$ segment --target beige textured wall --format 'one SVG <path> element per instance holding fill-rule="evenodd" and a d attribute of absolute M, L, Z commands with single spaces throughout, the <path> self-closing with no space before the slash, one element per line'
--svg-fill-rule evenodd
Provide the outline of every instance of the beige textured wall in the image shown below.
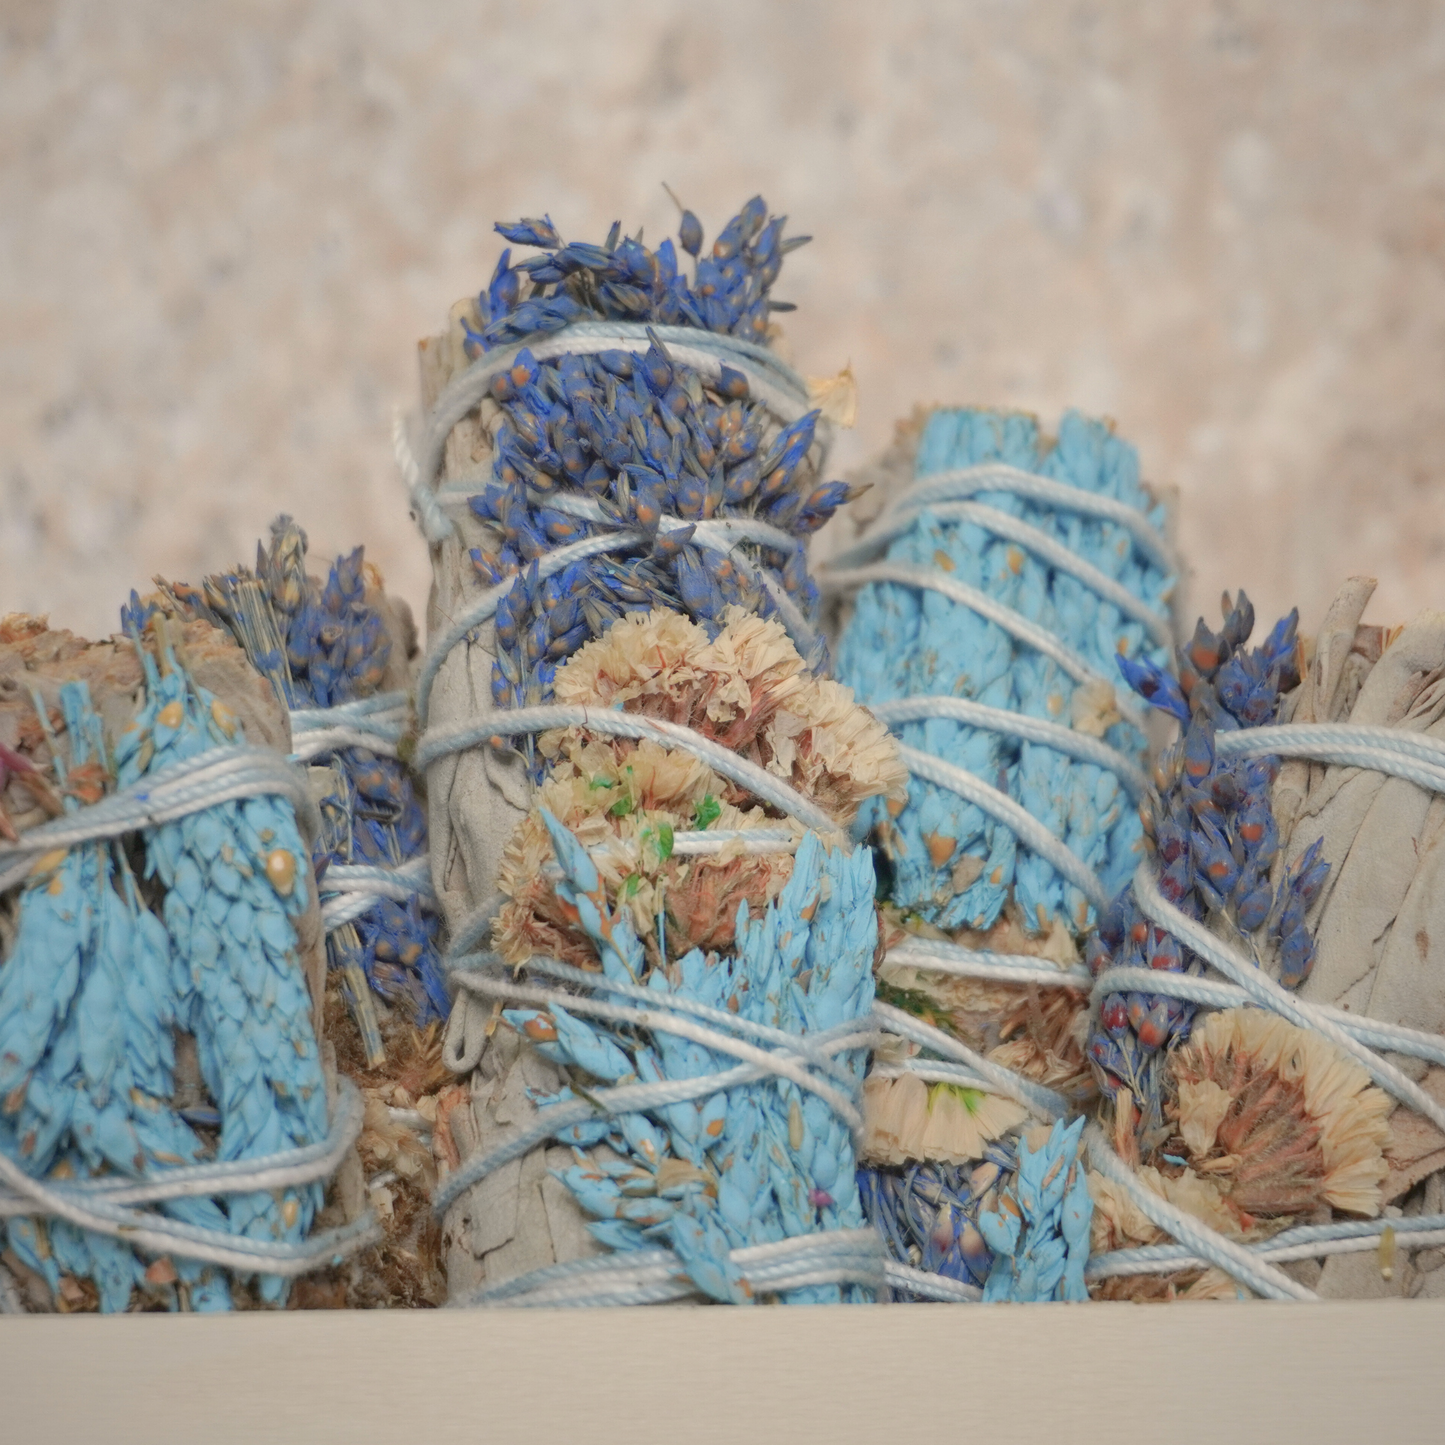
<path fill-rule="evenodd" d="M 818 240 L 790 260 L 780 294 L 800 304 L 789 333 L 800 367 L 818 373 L 852 358 L 861 386 L 859 425 L 836 454 L 843 465 L 882 445 L 894 420 L 921 399 L 1107 412 L 1140 447 L 1148 475 L 1179 485 L 1196 602 L 1242 582 L 1270 617 L 1298 600 L 1309 624 L 1346 570 L 1379 574 L 1378 620 L 1445 600 L 1441 454 L 1445 435 L 1445 8 L 1417 1 L 1103 4 L 974 0 L 970 3 L 515 4 L 128 0 L 126 5 L 0 1 L 0 611 L 26 607 L 88 632 L 110 631 L 123 594 L 158 570 L 183 579 L 245 556 L 278 509 L 292 510 L 324 548 L 362 540 L 401 592 L 420 603 L 428 576 L 388 455 L 391 408 L 415 401 L 413 343 L 488 274 L 498 247 L 489 222 L 548 208 L 567 234 L 597 240 L 615 216 L 658 237 L 674 216 L 658 182 L 666 178 L 714 228 L 756 189 Z"/>

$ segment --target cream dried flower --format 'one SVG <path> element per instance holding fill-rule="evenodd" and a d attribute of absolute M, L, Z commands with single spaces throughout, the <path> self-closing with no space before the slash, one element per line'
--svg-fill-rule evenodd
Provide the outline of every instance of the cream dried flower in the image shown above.
<path fill-rule="evenodd" d="M 723 613 L 724 624 L 715 641 L 683 615 L 659 610 L 622 618 L 600 639 L 584 646 L 557 674 L 554 692 L 559 703 L 614 706 L 685 725 L 765 767 L 820 804 L 843 829 L 849 825 L 864 799 L 880 794 L 899 802 L 906 797 L 907 775 L 889 731 L 836 682 L 812 678 L 781 625 L 733 607 Z M 545 756 L 556 746 L 554 733 L 541 741 Z"/>
<path fill-rule="evenodd" d="M 1189 1043 L 1174 1054 L 1169 1071 L 1177 1089 L 1179 1131 L 1193 1168 L 1219 1181 L 1234 1206 L 1245 1215 L 1279 1216 L 1306 1213 L 1325 1203 L 1344 1212 L 1372 1217 L 1378 1214 L 1392 1100 L 1371 1083 L 1366 1072 L 1327 1041 L 1262 1009 L 1234 1009 L 1207 1014 L 1196 1026 Z"/>
<path fill-rule="evenodd" d="M 494 944 L 507 961 L 517 965 L 539 952 L 582 966 L 594 966 L 596 953 L 556 895 L 546 870 L 553 861 L 552 845 L 540 812 L 544 807 L 587 846 L 610 898 L 629 910 L 635 932 L 660 956 L 664 940 L 658 939 L 658 915 L 671 935 L 665 949 L 673 957 L 690 947 L 723 948 L 732 945 L 738 905 L 745 902 L 754 915 L 776 897 L 791 874 L 792 856 L 785 852 L 743 856 L 740 843 L 715 854 L 683 859 L 671 855 L 672 834 L 695 826 L 701 813 L 718 832 L 785 827 L 801 838 L 802 826 L 767 817 L 761 807 L 740 808 L 724 800 L 729 784 L 693 756 L 653 743 L 591 738 L 572 730 L 559 735 L 554 767 L 538 791 L 537 804 L 509 838 L 497 886 L 507 898 L 494 928 Z"/>
<path fill-rule="evenodd" d="M 1146 1216 L 1125 1188 L 1091 1171 L 1087 1182 L 1096 1207 L 1091 1225 L 1091 1253 L 1098 1253 L 1161 1242 L 1169 1237 Z M 1136 1170 L 1136 1178 L 1148 1190 L 1227 1237 L 1240 1238 L 1245 1234 L 1237 1213 L 1230 1208 L 1219 1185 L 1186 1169 L 1179 1174 L 1167 1175 L 1148 1165 Z"/>
<path fill-rule="evenodd" d="M 754 915 L 776 897 L 791 874 L 792 858 L 786 851 L 745 855 L 736 842 L 715 854 L 684 858 L 672 855 L 674 834 L 702 827 L 720 831 L 785 828 L 801 839 L 802 825 L 770 814 L 746 789 L 722 777 L 684 749 L 601 736 L 577 726 L 546 733 L 538 744 L 550 767 L 534 808 L 509 841 L 498 882 L 506 901 L 493 933 L 498 951 L 514 965 L 542 952 L 588 967 L 595 961 L 592 947 L 556 898 L 547 871 L 553 852 L 539 809 L 550 811 L 589 848 L 613 903 L 625 906 L 654 964 L 693 948 L 724 949 L 733 944 L 738 906 L 745 902 Z M 846 827 L 866 796 L 903 789 L 907 778 L 889 733 L 842 688 L 811 677 L 781 626 L 733 607 L 715 641 L 683 615 L 661 610 L 624 617 L 557 671 L 554 696 L 562 704 L 612 707 L 686 725 L 782 777 Z"/>
<path fill-rule="evenodd" d="M 901 1165 L 921 1161 L 961 1164 L 982 1158 L 984 1144 L 1023 1122 L 1028 1114 L 1022 1106 L 1005 1097 L 944 1084 L 928 1085 L 915 1074 L 907 1073 L 893 1079 L 871 1073 L 863 1084 L 864 1138 L 860 1153 L 861 1162 L 877 1165 Z"/>
<path fill-rule="evenodd" d="M 881 962 L 877 974 L 880 996 L 967 1044 L 990 1059 L 1079 1101 L 1094 1095 L 1097 1087 L 1084 1050 L 1089 1026 L 1088 992 L 1063 982 L 1056 987 L 975 979 L 933 970 L 898 953 Z M 1056 917 L 1048 933 L 1030 935 L 1007 909 L 987 933 L 960 931 L 952 936 L 913 915 L 903 918 L 885 907 L 886 943 L 889 947 L 908 939 L 955 942 L 974 950 L 1039 957 L 1066 968 L 1079 960 L 1075 943 L 1064 922 Z"/>
<path fill-rule="evenodd" d="M 1199 1019 L 1189 1042 L 1169 1060 L 1169 1086 L 1174 1095 L 1178 1135 L 1163 1151 L 1189 1160 L 1187 1168 L 1166 1173 L 1146 1165 L 1135 1172 L 1144 1186 L 1230 1238 L 1255 1239 L 1324 1206 L 1367 1217 L 1378 1215 L 1392 1100 L 1369 1082 L 1369 1076 L 1326 1041 L 1262 1009 L 1236 1009 L 1210 1013 Z M 1091 1174 L 1090 1189 L 1095 1201 L 1092 1248 L 1097 1252 L 1157 1242 L 1165 1238 L 1121 1187 Z"/>

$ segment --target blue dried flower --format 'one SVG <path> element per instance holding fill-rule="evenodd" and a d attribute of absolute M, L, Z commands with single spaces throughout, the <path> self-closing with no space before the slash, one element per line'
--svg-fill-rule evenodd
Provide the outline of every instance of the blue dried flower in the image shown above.
<path fill-rule="evenodd" d="M 218 1158 L 237 1161 L 316 1143 L 327 1136 L 325 1087 L 293 922 L 308 906 L 304 848 L 289 801 L 265 796 L 221 804 L 145 832 L 147 873 L 167 889 L 162 912 L 176 964 L 177 1020 L 197 1041 L 202 1076 L 222 1115 Z M 236 721 L 169 656 L 164 676 L 144 651 L 148 693 L 135 727 L 120 736 L 114 752 L 118 780 L 123 786 L 221 744 L 237 741 Z M 316 1184 L 229 1198 L 227 1224 L 232 1233 L 258 1239 L 302 1239 L 322 1201 L 322 1185 Z M 285 1299 L 286 1280 L 262 1275 L 261 1296 L 272 1303 Z"/>
<path fill-rule="evenodd" d="M 986 1197 L 1018 1166 L 1012 1140 L 987 1142 L 984 1147 L 985 1158 L 975 1165 L 963 1166 L 920 1162 L 903 1169 L 861 1168 L 857 1176 L 865 1214 L 882 1236 L 891 1256 L 899 1263 L 963 1283 L 983 1287 L 989 1276 L 994 1258 L 978 1227 L 979 1210 Z M 903 1290 L 900 1297 L 914 1298 Z"/>
<path fill-rule="evenodd" d="M 1010 1187 L 1002 1193 L 996 1209 L 983 1209 L 979 1215 L 979 1230 L 995 1257 L 984 1291 L 984 1302 L 1083 1301 L 1089 1299 L 1083 1273 L 1088 1257 L 1093 1205 L 1079 1153 L 1079 1142 L 1085 1120 L 1081 1117 L 1070 1124 L 1055 1122 L 1046 1139 L 1034 1150 L 1024 1138 L 1018 1143 L 1018 1168 Z"/>
<path fill-rule="evenodd" d="M 959 697 L 1068 726 L 1080 700 L 1078 682 L 1058 665 L 966 605 L 940 593 L 894 582 L 873 582 L 862 587 L 839 649 L 838 675 L 866 705 L 920 696 Z M 953 792 L 915 776 L 908 804 L 895 819 L 874 802 L 856 824 L 859 837 L 872 830 L 889 863 L 892 901 L 945 929 L 989 929 L 1012 897 L 1027 928 L 1042 933 L 1059 917 L 1081 936 L 1094 921 L 1094 908 L 1082 892 L 1017 842 L 1011 830 Z M 1118 656 L 1162 671 L 1169 659 L 1142 624 L 1080 579 L 971 520 L 953 518 L 924 510 L 888 547 L 885 559 L 963 582 L 1051 631 L 1098 675 L 1112 678 Z M 1123 885 L 1134 869 L 1141 827 L 1114 773 L 1047 748 L 947 718 L 903 724 L 900 741 L 963 768 L 1006 793 L 1065 842 L 1113 891 Z M 917 478 L 995 461 L 1126 504 L 1157 524 L 1163 514 L 1140 485 L 1137 454 L 1105 425 L 1068 413 L 1050 447 L 1030 417 L 967 410 L 934 411 L 918 444 Z M 1117 522 L 1055 508 L 1001 488 L 972 499 L 1032 525 L 1111 578 L 1163 617 L 1173 582 Z M 1144 760 L 1147 740 L 1134 724 L 1120 720 L 1106 730 L 1104 740 L 1133 760 Z"/>
<path fill-rule="evenodd" d="M 242 569 L 205 580 L 203 604 L 196 606 L 194 589 L 172 586 L 167 590 L 184 607 L 228 628 L 289 708 L 328 708 L 372 696 L 382 689 L 392 645 L 381 614 L 366 601 L 363 548 L 337 559 L 323 584 L 305 572 L 307 537 L 288 516 L 274 522 L 269 548 L 259 547 L 255 575 Z M 394 868 L 427 854 L 425 814 L 404 764 L 362 747 L 349 747 L 318 755 L 313 765 L 330 769 L 330 785 L 321 807 L 330 824 L 312 855 L 319 878 L 331 864 L 369 864 Z M 333 967 L 356 966 L 379 997 L 404 1009 L 419 1026 L 446 1016 L 449 1008 L 436 940 L 437 923 L 414 899 L 403 905 L 380 901 L 347 928 L 327 939 Z"/>
<path fill-rule="evenodd" d="M 1329 865 L 1319 859 L 1318 844 L 1300 858 L 1275 889 L 1269 880 L 1279 844 L 1270 798 L 1280 761 L 1274 757 L 1229 762 L 1217 754 L 1216 733 L 1266 725 L 1274 720 L 1281 696 L 1298 683 L 1295 611 L 1279 622 L 1259 647 L 1244 650 L 1255 620 L 1252 606 L 1242 591 L 1236 599 L 1224 598 L 1224 625 L 1217 635 L 1201 619 L 1190 642 L 1178 651 L 1179 683 L 1170 689 L 1139 673 L 1142 696 L 1176 717 L 1183 698 L 1189 715 L 1183 736 L 1164 753 L 1155 771 L 1156 791 L 1140 806 L 1146 841 L 1158 861 L 1160 889 L 1166 899 L 1194 919 L 1209 918 L 1244 941 L 1257 958 L 1261 945 L 1278 952 L 1281 983 L 1294 988 L 1308 975 L 1315 949 L 1304 916 L 1324 884 Z M 1106 995 L 1088 1052 L 1101 1085 L 1109 1095 L 1126 1085 L 1141 1109 L 1141 1127 L 1147 1132 L 1161 1127 L 1159 1061 L 1167 1047 L 1189 1031 L 1196 1009 L 1184 1000 L 1137 992 Z M 1142 915 L 1127 887 L 1118 894 L 1085 947 L 1086 958 L 1096 974 L 1113 965 L 1198 972 L 1198 959 Z"/>
<path fill-rule="evenodd" d="M 200 1162 L 206 1147 L 171 1107 L 178 1007 L 171 944 L 165 928 L 141 900 L 123 853 L 108 843 L 92 843 L 70 849 L 48 869 L 32 877 L 20 899 L 17 936 L 0 972 L 0 1073 L 5 1102 L 0 1111 L 0 1148 L 34 1177 L 74 1177 L 113 1172 L 139 1179 L 169 1165 Z M 66 1222 L 16 1218 L 8 1222 L 7 1239 L 22 1261 L 44 1277 L 58 1298 L 63 1274 L 95 1281 L 103 1312 L 125 1310 L 137 1286 L 177 1307 L 174 1288 L 145 1284 L 146 1262 L 119 1239 L 78 1229 Z M 70 770 L 105 768 L 104 741 L 84 683 L 67 683 L 60 692 L 71 747 Z M 175 1266 L 195 1310 L 228 1309 L 230 1291 L 220 1270 L 179 1259 Z M 188 1224 L 224 1230 L 227 1221 L 215 1201 L 183 1198 L 162 1205 L 163 1212 Z"/>
<path fill-rule="evenodd" d="M 729 516 L 761 517 L 801 538 L 820 527 L 851 495 L 842 483 L 819 487 L 802 463 L 815 437 L 816 411 L 787 426 L 759 456 L 769 423 L 766 408 L 751 399 L 745 373 L 724 365 L 717 382 L 676 361 L 654 331 L 645 355 L 611 351 L 538 361 L 525 346 L 490 388 L 504 415 L 494 434 L 494 481 L 470 502 L 475 515 L 496 532 L 470 554 L 482 584 L 493 588 L 554 549 L 599 533 L 638 530 L 651 538 L 668 512 L 693 521 Z M 769 218 L 762 198 L 754 198 L 727 225 L 690 286 L 668 241 L 653 253 L 615 228 L 604 246 L 561 242 L 548 219 L 497 226 L 514 243 L 541 246 L 547 253 L 510 268 L 504 259 L 477 303 L 484 329 L 465 328 L 473 354 L 553 328 L 562 313 L 697 328 L 765 341 L 768 292 L 792 243 L 782 240 L 784 218 Z M 661 540 L 644 543 L 635 558 L 590 561 L 584 566 L 580 616 L 561 626 L 537 627 L 535 601 L 514 596 L 498 623 L 499 654 L 492 679 L 493 702 L 501 708 L 551 700 L 550 681 L 539 660 L 555 667 L 629 609 L 658 605 L 685 612 L 713 632 L 725 605 L 738 604 L 767 617 L 777 609 L 767 591 L 743 580 L 729 560 L 727 578 L 711 576 L 719 559 Z M 783 586 L 809 620 L 817 620 L 818 596 L 796 553 L 749 548 L 748 564 L 789 570 Z M 684 211 L 681 240 L 687 254 L 699 254 L 703 239 L 695 217 Z M 595 513 L 558 505 L 558 499 L 577 491 L 593 501 Z M 809 660 L 822 667 L 826 657 L 820 645 Z"/>
<path fill-rule="evenodd" d="M 826 1102 L 786 1078 L 769 1078 L 688 1101 L 562 1130 L 557 1136 L 578 1146 L 576 1164 L 556 1174 L 593 1218 L 591 1232 L 608 1247 L 627 1252 L 661 1241 L 675 1250 L 698 1291 L 722 1302 L 749 1303 L 752 1292 L 729 1257 L 731 1249 L 864 1224 L 849 1129 Z M 778 898 L 756 919 L 739 907 L 736 955 L 725 958 L 692 950 L 670 970 L 648 969 L 625 908 L 611 917 L 597 871 L 579 841 L 543 811 L 563 874 L 557 896 L 576 910 L 608 980 L 628 984 L 644 981 L 664 1008 L 670 996 L 734 1012 L 738 1018 L 805 1037 L 865 1015 L 872 1005 L 872 955 L 876 939 L 871 862 L 866 851 L 827 853 L 813 834 L 798 849 L 791 877 Z M 588 1022 L 555 1005 L 547 1010 L 508 1009 L 503 1016 L 545 1055 L 587 1077 L 614 1082 L 696 1078 L 734 1068 L 736 1059 L 660 1029 L 643 1039 L 629 1029 Z M 823 1285 L 785 1291 L 785 1302 L 822 1303 L 863 1298 L 860 1288 Z M 836 1057 L 860 1087 L 867 1052 L 856 1048 Z M 605 1140 L 620 1159 L 594 1159 L 581 1150 Z M 544 1107 L 577 1097 L 569 1090 L 539 1103 Z"/>

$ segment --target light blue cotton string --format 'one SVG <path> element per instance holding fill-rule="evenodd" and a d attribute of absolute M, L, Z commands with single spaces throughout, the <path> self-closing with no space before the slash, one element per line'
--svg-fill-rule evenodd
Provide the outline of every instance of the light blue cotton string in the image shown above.
<path fill-rule="evenodd" d="M 741 340 L 700 329 L 607 321 L 575 322 L 559 331 L 485 353 L 446 385 L 433 406 L 418 467 L 421 483 L 434 490 L 449 435 L 457 424 L 480 404 L 495 377 L 510 369 L 524 348 L 537 362 L 567 355 L 587 355 L 615 349 L 644 355 L 650 346 L 649 329 L 657 334 L 674 360 L 719 383 L 723 363 L 747 376 L 750 395 L 763 402 L 784 424 L 791 424 L 809 409 L 807 384 L 766 349 Z"/>
<path fill-rule="evenodd" d="M 348 747 L 362 747 L 381 755 L 396 758 L 398 745 L 410 728 L 410 701 L 405 691 L 392 691 L 324 708 L 292 709 L 289 714 L 292 734 L 293 757 L 303 762 L 322 753 Z"/>
<path fill-rule="evenodd" d="M 291 1278 L 355 1253 L 381 1238 L 381 1229 L 370 1210 L 350 1224 L 294 1243 L 256 1239 L 184 1223 L 161 1215 L 127 1208 L 125 1204 L 232 1193 L 245 1194 L 328 1177 L 359 1136 L 364 1116 L 360 1098 L 349 1081 L 341 1080 L 337 1113 L 327 1137 L 322 1143 L 249 1160 L 168 1169 L 143 1181 L 101 1179 L 63 1182 L 31 1178 L 3 1153 L 0 1158 L 0 1217 L 41 1216 L 64 1220 L 79 1228 L 118 1238 L 142 1250 L 213 1264 L 244 1273 L 259 1271 Z"/>
<path fill-rule="evenodd" d="M 1225 757 L 1289 756 L 1329 764 L 1379 772 L 1412 782 L 1427 790 L 1445 793 L 1445 740 L 1409 730 L 1347 724 L 1298 724 L 1292 723 L 1217 733 L 1216 752 Z"/>
<path fill-rule="evenodd" d="M 434 547 L 455 534 L 455 527 L 443 511 L 434 488 L 423 483 L 418 463 L 407 436 L 404 418 L 399 410 L 394 414 L 392 435 L 394 455 L 411 503 L 412 514 L 428 543 Z"/>
<path fill-rule="evenodd" d="M 403 903 L 417 897 L 423 910 L 436 912 L 438 907 L 431 880 L 429 856 L 424 855 L 393 868 L 371 865 L 331 865 L 325 870 L 319 886 L 323 890 L 321 909 L 323 925 L 328 933 L 362 917 L 384 898 Z"/>
<path fill-rule="evenodd" d="M 1143 992 L 1181 998 L 1218 1010 L 1255 1005 L 1255 999 L 1240 986 L 1196 975 L 1144 968 L 1110 967 L 1092 981 L 1092 993 L 1097 1000 L 1111 993 Z M 1372 1049 L 1406 1055 L 1445 1066 L 1445 1038 L 1317 1003 L 1315 1007 L 1353 1038 Z"/>
<path fill-rule="evenodd" d="M 938 1274 L 924 1271 L 887 1258 L 884 1265 L 885 1282 L 894 1289 L 943 1303 L 976 1303 L 982 1300 L 982 1291 L 979 1287 Z"/>
<path fill-rule="evenodd" d="M 1126 1189 L 1132 1201 L 1149 1220 L 1188 1248 L 1190 1253 L 1218 1267 L 1265 1298 L 1278 1299 L 1313 1300 L 1318 1296 L 1254 1254 L 1246 1247 L 1209 1228 L 1193 1216 L 1146 1188 L 1124 1161 L 1120 1159 L 1099 1127 L 1091 1122 L 1085 1126 L 1084 1138 L 1090 1161 L 1101 1175 Z"/>
<path fill-rule="evenodd" d="M 964 521 L 1003 539 L 1017 543 L 1058 570 L 1070 574 L 1123 613 L 1142 623 L 1160 646 L 1167 648 L 1173 644 L 1173 630 L 1170 620 L 1097 567 L 1037 527 L 999 509 L 981 503 L 959 502 L 938 504 L 927 509 L 939 521 Z M 912 526 L 911 519 L 892 523 L 877 536 L 869 535 L 866 551 L 873 555 Z M 855 557 L 866 548 L 862 543 L 844 555 Z"/>
<path fill-rule="evenodd" d="M 1141 797 L 1151 786 L 1143 770 L 1117 749 L 1083 732 L 1020 713 L 956 697 L 937 696 L 910 698 L 871 704 L 868 709 L 881 721 L 890 726 L 935 718 L 951 720 L 1047 746 L 1054 750 L 1113 772 L 1133 797 Z"/>
<path fill-rule="evenodd" d="M 399 744 L 411 729 L 411 707 L 408 693 L 398 690 L 373 695 L 323 708 L 301 708 L 289 710 L 294 760 L 302 762 L 342 748 L 359 747 L 378 755 L 397 758 Z M 362 917 L 384 898 L 404 903 L 416 896 L 424 910 L 436 911 L 437 903 L 431 882 L 429 857 L 423 856 L 391 868 L 374 865 L 330 865 L 320 881 L 322 923 L 328 934 Z"/>
<path fill-rule="evenodd" d="M 1364 1252 L 1378 1247 L 1385 1230 L 1391 1230 L 1402 1243 L 1413 1249 L 1445 1245 L 1445 1214 L 1427 1215 L 1389 1217 L 1366 1221 L 1339 1221 L 1323 1225 L 1302 1226 L 1284 1231 L 1268 1240 L 1243 1246 L 1263 1261 L 1277 1263 L 1344 1253 Z M 1152 1245 L 1094 1255 L 1085 1270 L 1087 1278 L 1100 1279 L 1124 1275 L 1155 1274 L 1202 1267 L 1210 1262 L 1191 1254 L 1185 1245 Z"/>
<path fill-rule="evenodd" d="M 1030 984 L 1046 987 L 1066 986 L 1081 989 L 1090 989 L 1095 980 L 1083 965 L 1063 966 L 1033 955 L 1018 955 L 968 949 L 955 944 L 918 937 L 910 937 L 888 951 L 885 962 L 896 965 L 916 967 L 932 972 L 995 981 Z"/>
<path fill-rule="evenodd" d="M 912 1057 L 900 1063 L 884 1064 L 875 1061 L 869 1071 L 869 1077 L 891 1079 L 912 1076 L 926 1083 L 942 1083 L 986 1093 L 998 1093 L 998 1088 L 962 1066 L 920 1057 Z"/>

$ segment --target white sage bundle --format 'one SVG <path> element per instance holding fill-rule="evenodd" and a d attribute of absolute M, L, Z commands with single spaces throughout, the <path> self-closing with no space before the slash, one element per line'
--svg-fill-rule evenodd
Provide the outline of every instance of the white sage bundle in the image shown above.
<path fill-rule="evenodd" d="M 1308 920 L 1316 951 L 1312 970 L 1297 991 L 1302 998 L 1386 1023 L 1445 1037 L 1445 797 L 1430 784 L 1424 765 L 1416 779 L 1376 771 L 1363 753 L 1358 767 L 1289 758 L 1274 788 L 1274 807 L 1282 844 L 1275 871 L 1290 867 L 1315 843 L 1330 871 Z M 1360 619 L 1376 585 L 1374 579 L 1356 576 L 1342 586 L 1320 625 L 1309 667 L 1283 721 L 1388 729 L 1403 743 L 1410 734 L 1445 741 L 1445 613 L 1427 611 L 1400 627 L 1362 625 Z M 1382 1200 L 1410 1214 L 1438 1214 L 1445 1205 L 1440 1173 L 1445 1167 L 1445 1132 L 1403 1104 L 1392 1113 Z M 1342 1255 L 1328 1260 L 1315 1288 L 1325 1295 L 1417 1293 L 1445 1297 L 1445 1270 L 1423 1271 L 1419 1254 L 1384 1276 L 1372 1255 Z M 1445 1066 L 1401 1054 L 1388 1057 L 1433 1098 L 1445 1104 Z"/>
<path fill-rule="evenodd" d="M 817 674 L 827 660 L 803 543 L 850 495 L 847 486 L 819 481 L 829 418 L 850 410 L 851 377 L 812 387 L 769 352 L 768 291 L 790 246 L 758 198 L 729 223 L 705 257 L 696 218 L 685 212 L 679 240 L 697 266 L 690 285 L 669 240 L 652 252 L 615 232 L 604 247 L 562 243 L 548 220 L 497 227 L 508 240 L 543 252 L 513 268 L 505 252 L 486 292 L 454 309 L 450 332 L 421 344 L 422 391 L 428 419 L 416 463 L 401 446 L 417 515 L 432 545 L 434 583 L 428 611 L 429 646 L 417 683 L 418 762 L 426 768 L 434 882 L 457 960 L 478 948 L 502 902 L 499 884 L 512 841 L 558 755 L 537 739 L 560 722 L 542 720 L 567 660 L 630 614 L 682 613 L 714 643 L 743 615 L 768 620 L 801 671 Z M 489 1172 L 447 1212 L 445 1232 L 450 1290 L 454 1299 L 598 1249 L 573 1198 L 550 1173 L 573 1162 L 568 1148 L 535 1148 Z M 448 1113 L 462 1163 L 533 1126 L 537 1097 L 559 1093 L 563 1073 L 469 995 L 452 1013 L 445 1059 L 470 1081 L 470 1105 Z M 767 764 L 779 779 L 789 776 L 790 743 Z M 745 811 L 760 793 L 739 783 L 735 803 Z M 808 826 L 831 833 L 836 824 L 825 807 Z"/>

